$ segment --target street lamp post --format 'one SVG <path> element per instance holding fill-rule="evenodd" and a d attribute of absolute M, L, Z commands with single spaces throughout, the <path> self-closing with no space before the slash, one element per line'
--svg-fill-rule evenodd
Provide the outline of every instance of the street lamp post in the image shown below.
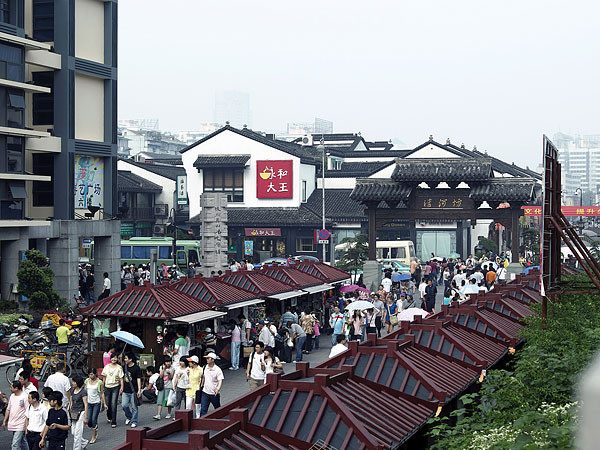
<path fill-rule="evenodd" d="M 175 220 L 175 208 L 171 208 L 169 214 L 169 216 L 168 221 L 173 228 L 173 242 L 172 246 L 173 260 L 174 265 L 177 266 L 177 240 L 176 236 L 177 234 L 177 230 Z"/>
<path fill-rule="evenodd" d="M 317 147 L 322 153 L 322 229 L 325 229 L 326 224 L 325 215 L 325 182 L 326 160 L 326 155 L 323 136 L 319 142 L 321 143 Z M 325 262 L 326 254 L 326 245 L 324 242 L 322 245 L 322 261 Z"/>
<path fill-rule="evenodd" d="M 579 192 L 579 204 L 580 210 L 582 207 L 582 190 L 581 188 L 577 188 L 575 191 L 576 194 L 578 190 Z M 580 216 L 580 224 L 583 225 L 583 216 Z"/>

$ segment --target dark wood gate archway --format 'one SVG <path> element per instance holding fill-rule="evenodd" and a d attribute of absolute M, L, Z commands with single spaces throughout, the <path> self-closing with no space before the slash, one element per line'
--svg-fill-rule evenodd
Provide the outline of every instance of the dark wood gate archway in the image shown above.
<path fill-rule="evenodd" d="M 368 228 L 369 242 L 369 260 L 376 260 L 376 230 L 388 220 L 400 218 L 409 220 L 411 230 L 414 234 L 416 220 L 444 219 L 455 220 L 470 220 L 473 225 L 477 220 L 490 219 L 501 224 L 511 231 L 511 240 L 513 244 L 512 262 L 519 262 L 519 217 L 523 214 L 521 206 L 535 200 L 539 194 L 541 187 L 534 178 L 509 177 L 501 178 L 494 177 L 491 160 L 487 158 L 423 159 L 406 159 L 397 160 L 395 169 L 390 179 L 380 179 L 370 178 L 358 179 L 350 198 L 365 204 L 369 222 Z"/>

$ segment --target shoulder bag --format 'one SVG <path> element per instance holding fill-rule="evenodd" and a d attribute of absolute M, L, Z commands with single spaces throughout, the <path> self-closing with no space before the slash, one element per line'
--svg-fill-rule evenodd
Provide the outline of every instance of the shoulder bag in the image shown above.
<path fill-rule="evenodd" d="M 398 323 L 398 318 L 396 314 L 394 314 L 392 315 L 389 308 L 389 305 L 387 305 L 387 309 L 390 323 L 392 326 L 396 326 Z"/>
<path fill-rule="evenodd" d="M 127 381 L 133 393 L 132 395 L 133 395 L 134 402 L 136 406 L 137 407 L 141 406 L 142 402 L 141 398 L 137 396 L 137 391 L 134 387 L 132 380 L 131 374 L 129 372 L 128 367 L 124 368 L 127 372 L 126 376 L 128 381 Z"/>

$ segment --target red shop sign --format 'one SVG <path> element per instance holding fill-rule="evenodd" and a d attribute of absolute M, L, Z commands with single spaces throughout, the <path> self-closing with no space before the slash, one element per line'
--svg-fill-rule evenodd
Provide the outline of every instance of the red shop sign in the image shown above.
<path fill-rule="evenodd" d="M 596 217 L 600 216 L 600 207 L 596 206 L 561 206 L 562 213 L 566 216 L 589 216 Z M 541 206 L 522 206 L 523 211 L 525 216 L 541 216 L 542 210 Z"/>
<path fill-rule="evenodd" d="M 257 161 L 257 198 L 262 199 L 268 199 L 293 198 L 293 160 L 274 160 L 268 161 L 264 160 L 262 161 Z"/>
<path fill-rule="evenodd" d="M 245 228 L 245 236 L 256 236 L 260 237 L 267 236 L 281 236 L 281 232 L 280 228 Z"/>

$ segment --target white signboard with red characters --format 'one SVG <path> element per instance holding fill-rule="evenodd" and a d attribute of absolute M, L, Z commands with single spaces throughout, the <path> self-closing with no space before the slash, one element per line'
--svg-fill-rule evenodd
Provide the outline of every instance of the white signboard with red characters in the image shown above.
<path fill-rule="evenodd" d="M 268 161 L 265 160 L 261 161 L 257 161 L 257 199 L 272 199 L 293 198 L 293 160 L 272 160 Z"/>

